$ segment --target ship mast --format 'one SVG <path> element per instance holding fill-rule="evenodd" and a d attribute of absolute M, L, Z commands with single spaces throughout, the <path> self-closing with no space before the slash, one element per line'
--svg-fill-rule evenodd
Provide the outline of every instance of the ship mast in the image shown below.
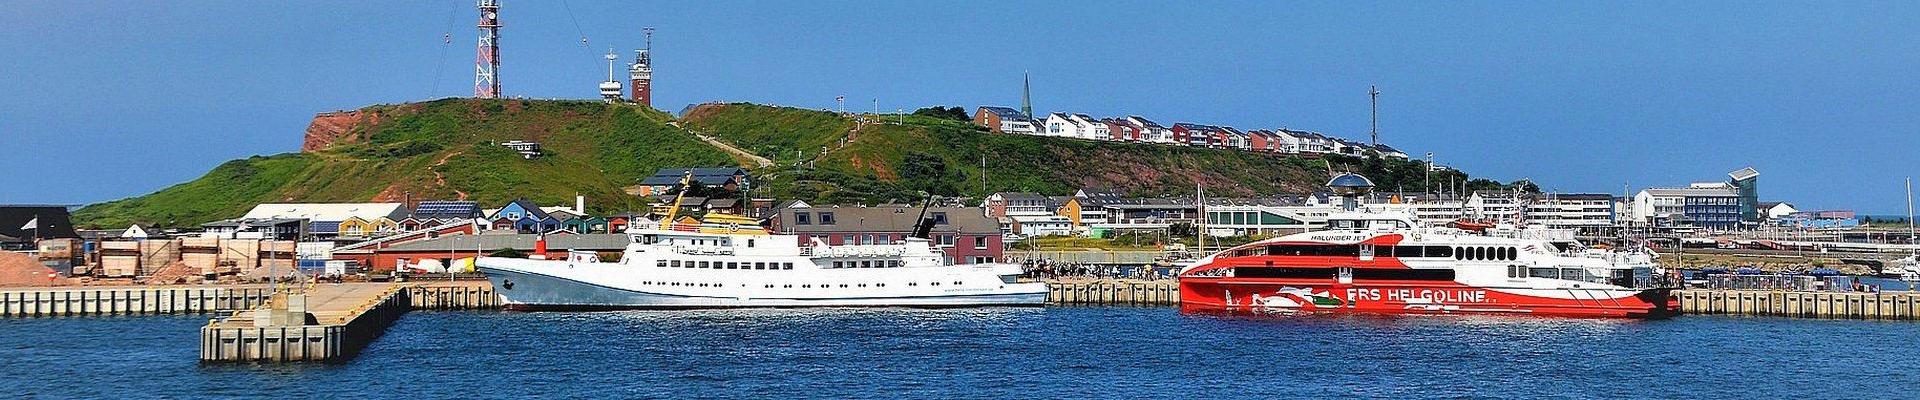
<path fill-rule="evenodd" d="M 1206 251 L 1205 246 L 1206 227 L 1207 217 L 1205 209 L 1204 188 L 1200 183 L 1196 183 L 1196 201 L 1197 227 L 1196 232 L 1198 250 L 1204 255 Z"/>

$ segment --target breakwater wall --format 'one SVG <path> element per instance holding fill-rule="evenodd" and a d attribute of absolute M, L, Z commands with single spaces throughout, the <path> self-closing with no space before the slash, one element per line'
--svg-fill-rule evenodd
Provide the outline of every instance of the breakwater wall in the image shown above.
<path fill-rule="evenodd" d="M 77 287 L 73 288 L 44 288 L 0 290 L 0 317 L 47 317 L 210 313 L 249 309 L 265 303 L 273 293 L 272 287 Z"/>
<path fill-rule="evenodd" d="M 1920 320 L 1920 293 L 1900 292 L 1894 293 L 1819 292 L 1747 290 L 1689 290 L 1676 291 L 1681 303 L 1682 314 L 1764 316 L 1804 318 L 1889 320 Z"/>
<path fill-rule="evenodd" d="M 1048 303 L 1058 305 L 1107 305 L 1130 306 L 1175 306 L 1179 304 L 1178 282 L 1171 280 L 1139 281 L 1135 280 L 1106 280 L 1081 282 L 1052 281 L 1047 283 L 1050 289 Z"/>
<path fill-rule="evenodd" d="M 418 309 L 443 310 L 487 310 L 500 308 L 501 303 L 489 285 L 452 285 L 438 286 L 430 285 L 390 285 L 368 290 L 313 291 L 293 302 L 303 304 L 266 306 L 244 312 L 224 320 L 211 320 L 201 329 L 201 362 L 343 362 L 351 359 L 407 312 Z M 291 313 L 295 315 L 275 320 L 274 313 Z"/>

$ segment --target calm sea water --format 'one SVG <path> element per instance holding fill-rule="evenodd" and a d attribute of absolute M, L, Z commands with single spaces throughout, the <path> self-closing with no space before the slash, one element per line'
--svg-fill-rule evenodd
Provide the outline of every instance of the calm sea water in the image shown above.
<path fill-rule="evenodd" d="M 1556 398 L 1912 398 L 1920 388 L 1920 323 L 1699 317 L 1646 321 L 1454 317 L 1325 316 L 1250 318 L 1186 315 L 1164 308 L 1051 308 L 1043 309 L 928 310 L 869 309 L 560 313 L 420 312 L 407 315 L 360 357 L 344 365 L 199 365 L 196 359 L 198 317 L 0 319 L 0 395 L 7 398 L 238 397 L 342 398 L 805 398 L 946 397 L 969 398 L 1277 398 L 1281 396 L 1427 398 L 1487 397 Z"/>

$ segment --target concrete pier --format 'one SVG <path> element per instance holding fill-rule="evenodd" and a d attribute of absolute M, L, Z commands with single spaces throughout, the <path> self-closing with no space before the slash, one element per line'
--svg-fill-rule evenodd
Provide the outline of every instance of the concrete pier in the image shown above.
<path fill-rule="evenodd" d="M 211 320 L 201 331 L 201 362 L 339 362 L 349 360 L 382 334 L 400 316 L 413 309 L 494 309 L 500 304 L 490 286 L 481 282 L 444 284 L 365 284 L 317 285 L 299 293 L 278 296 L 263 306 L 237 313 L 228 318 Z"/>
<path fill-rule="evenodd" d="M 0 317 L 49 317 L 213 313 L 249 309 L 265 303 L 272 294 L 272 288 L 265 286 L 180 286 L 176 287 L 103 286 L 99 287 L 57 287 L 12 289 L 0 290 Z"/>
<path fill-rule="evenodd" d="M 1889 293 L 1762 291 L 1764 290 L 1705 290 L 1691 289 L 1677 292 L 1683 314 L 1765 316 L 1805 318 L 1890 320 L 1920 320 L 1920 293 L 1903 292 Z"/>
<path fill-rule="evenodd" d="M 1099 280 L 1097 281 L 1048 281 L 1050 292 L 1048 299 L 1049 304 L 1064 305 L 1110 305 L 1133 306 L 1174 306 L 1179 304 L 1178 282 L 1171 280 L 1140 281 L 1136 280 Z"/>

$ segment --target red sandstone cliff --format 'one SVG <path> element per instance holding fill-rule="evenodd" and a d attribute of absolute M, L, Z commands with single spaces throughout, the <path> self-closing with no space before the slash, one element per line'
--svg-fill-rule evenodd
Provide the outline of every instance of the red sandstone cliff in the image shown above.
<path fill-rule="evenodd" d="M 357 111 L 340 111 L 321 113 L 316 115 L 306 130 L 301 151 L 305 153 L 320 150 L 341 142 L 353 142 L 365 139 L 363 135 L 366 130 L 360 130 L 357 136 L 354 128 L 363 124 L 376 124 L 380 119 L 380 114 L 376 112 L 363 112 Z"/>

